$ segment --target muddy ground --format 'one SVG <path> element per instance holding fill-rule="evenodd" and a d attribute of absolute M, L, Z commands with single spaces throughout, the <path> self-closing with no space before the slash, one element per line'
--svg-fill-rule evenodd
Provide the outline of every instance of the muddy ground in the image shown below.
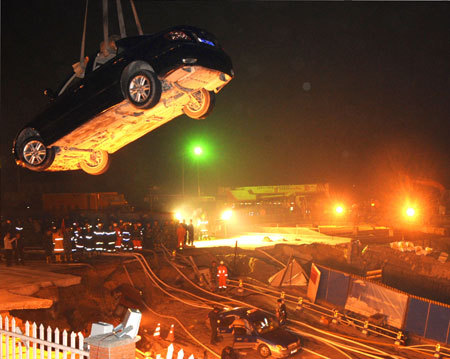
<path fill-rule="evenodd" d="M 82 276 L 80 285 L 65 288 L 49 287 L 40 290 L 36 296 L 54 299 L 54 304 L 50 309 L 14 311 L 9 314 L 16 317 L 53 327 L 82 332 L 88 337 L 91 323 L 101 321 L 117 325 L 122 319 L 125 307 L 136 307 L 144 312 L 141 328 L 142 339 L 137 346 L 144 351 L 158 352 L 171 343 L 162 340 L 157 342 L 151 340 L 156 323 L 162 322 L 162 337 L 166 336 L 173 321 L 159 317 L 143 306 L 142 300 L 155 312 L 175 316 L 207 343 L 209 342 L 209 330 L 205 323 L 208 311 L 181 305 L 168 298 L 145 277 L 140 266 L 135 262 L 121 258 L 99 257 L 89 260 L 89 266 L 67 267 L 64 272 Z M 384 283 L 404 291 L 450 304 L 450 263 L 439 263 L 436 254 L 429 256 L 418 256 L 412 253 L 402 253 L 389 247 L 386 243 L 371 244 L 363 253 L 353 257 L 351 263 L 346 256 L 347 246 L 334 246 L 319 244 L 291 246 L 282 244 L 264 251 L 285 264 L 291 256 L 301 263 L 308 274 L 312 261 L 336 269 L 361 275 L 367 270 L 383 268 Z M 281 265 L 257 250 L 245 250 L 230 248 L 213 248 L 211 249 L 186 249 L 183 254 L 187 256 L 192 256 L 199 268 L 208 267 L 212 260 L 224 260 L 228 267 L 231 278 L 244 278 L 266 283 L 268 278 L 281 269 Z M 181 288 L 185 285 L 182 277 L 153 252 L 145 254 L 151 266 L 161 279 Z M 177 324 L 176 329 L 176 348 L 182 346 L 197 357 L 203 356 L 203 349 L 196 345 L 190 345 L 191 341 Z M 192 268 L 187 267 L 183 270 L 191 279 L 196 278 Z M 448 243 L 439 237 L 438 241 L 444 246 Z M 300 290 L 298 294 L 303 294 L 304 290 Z"/>

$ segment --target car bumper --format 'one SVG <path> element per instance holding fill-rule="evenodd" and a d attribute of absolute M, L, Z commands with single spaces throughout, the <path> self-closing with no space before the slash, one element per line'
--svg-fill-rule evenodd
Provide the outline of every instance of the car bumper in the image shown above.
<path fill-rule="evenodd" d="M 271 350 L 272 357 L 275 358 L 287 358 L 298 353 L 301 349 L 300 347 L 296 347 L 294 348 L 281 350 L 275 349 L 277 350 Z"/>

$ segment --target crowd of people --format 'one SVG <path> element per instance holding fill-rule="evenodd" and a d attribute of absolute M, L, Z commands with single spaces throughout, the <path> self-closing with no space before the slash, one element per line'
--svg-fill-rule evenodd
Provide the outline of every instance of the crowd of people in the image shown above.
<path fill-rule="evenodd" d="M 161 223 L 157 220 L 146 219 L 133 221 L 113 218 L 104 222 L 99 219 L 93 221 L 85 219 L 65 217 L 60 219 L 1 219 L 1 235 L 5 258 L 8 265 L 16 264 L 24 264 L 24 247 L 43 248 L 47 262 L 76 261 L 105 252 L 130 251 L 138 251 L 144 249 L 151 249 L 163 245 L 167 248 L 172 250 L 194 245 L 195 235 L 195 230 L 192 219 L 188 225 L 185 221 L 166 220 Z"/>

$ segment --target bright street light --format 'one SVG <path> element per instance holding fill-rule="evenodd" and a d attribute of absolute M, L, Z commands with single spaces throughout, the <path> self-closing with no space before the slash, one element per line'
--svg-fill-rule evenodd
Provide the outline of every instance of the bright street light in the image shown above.
<path fill-rule="evenodd" d="M 406 216 L 410 218 L 415 216 L 416 212 L 415 214 L 415 209 L 411 207 L 408 207 L 405 211 Z"/>
<path fill-rule="evenodd" d="M 337 205 L 335 208 L 336 213 L 339 214 L 343 214 L 344 210 L 344 207 L 340 205 Z"/>
<path fill-rule="evenodd" d="M 196 146 L 194 149 L 194 154 L 198 156 L 202 155 L 203 151 L 202 147 Z"/>
<path fill-rule="evenodd" d="M 232 210 L 226 210 L 222 213 L 221 218 L 221 219 L 225 221 L 229 221 L 232 217 Z"/>

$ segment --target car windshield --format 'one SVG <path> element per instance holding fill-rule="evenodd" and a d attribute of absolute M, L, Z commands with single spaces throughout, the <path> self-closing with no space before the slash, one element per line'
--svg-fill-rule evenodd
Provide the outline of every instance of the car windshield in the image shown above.
<path fill-rule="evenodd" d="M 254 328 L 258 333 L 259 334 L 264 334 L 270 332 L 275 329 L 278 328 L 278 323 L 275 321 L 269 316 L 261 312 L 254 312 L 250 314 L 249 313 L 248 317 Z"/>

